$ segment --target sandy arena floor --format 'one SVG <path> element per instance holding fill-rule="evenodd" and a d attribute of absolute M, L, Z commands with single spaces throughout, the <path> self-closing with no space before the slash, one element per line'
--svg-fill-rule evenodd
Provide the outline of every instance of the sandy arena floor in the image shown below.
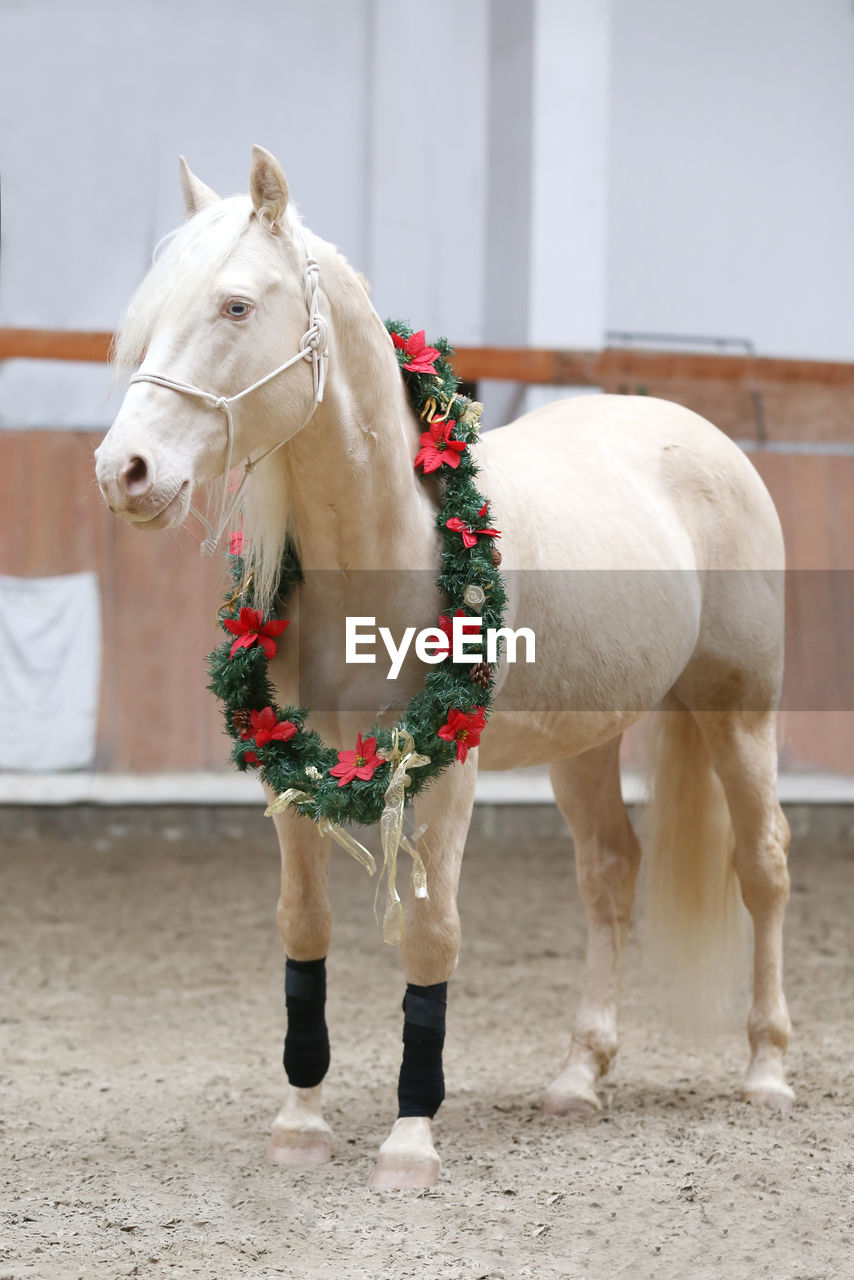
<path fill-rule="evenodd" d="M 264 1162 L 265 1143 L 282 1089 L 282 960 L 275 922 L 278 866 L 273 834 L 262 818 L 222 814 L 217 838 L 179 814 L 148 834 L 115 814 L 93 836 L 21 836 L 4 842 L 0 896 L 2 1168 L 0 1280 L 141 1277 L 267 1278 L 416 1277 L 420 1280 L 683 1278 L 815 1280 L 854 1276 L 854 933 L 854 816 L 838 818 L 835 833 L 806 836 L 806 812 L 794 813 L 793 891 L 788 930 L 788 990 L 795 1031 L 788 1065 L 799 1100 L 790 1119 L 755 1113 L 736 1099 L 747 1046 L 737 1027 L 698 1051 L 652 1020 L 634 947 L 630 955 L 621 1049 L 602 1120 L 580 1126 L 538 1117 L 541 1093 L 562 1062 L 581 972 L 583 930 L 568 848 L 554 810 L 479 810 L 463 874 L 464 951 L 451 990 L 446 1068 L 448 1098 L 435 1125 L 443 1172 L 433 1192 L 376 1195 L 365 1188 L 374 1153 L 394 1118 L 403 990 L 395 952 L 384 946 L 372 919 L 372 882 L 342 851 L 334 851 L 335 941 L 329 964 L 332 1053 L 326 1100 L 338 1147 L 329 1167 L 298 1173 Z"/>

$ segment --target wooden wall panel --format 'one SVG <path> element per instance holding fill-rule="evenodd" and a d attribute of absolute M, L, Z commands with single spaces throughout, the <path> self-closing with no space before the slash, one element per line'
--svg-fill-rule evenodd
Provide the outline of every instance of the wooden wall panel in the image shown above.
<path fill-rule="evenodd" d="M 854 458 L 848 456 L 766 453 L 750 454 L 774 500 L 781 519 L 786 545 L 788 567 L 786 680 L 780 724 L 782 766 L 789 768 L 816 768 L 854 774 L 854 519 Z"/>
<path fill-rule="evenodd" d="M 683 404 L 706 418 L 734 438 L 755 441 L 764 438 L 770 441 L 785 442 L 807 441 L 824 444 L 854 443 L 854 385 L 831 386 L 805 383 L 788 384 L 758 383 L 753 387 L 735 385 L 730 381 L 710 377 L 695 381 L 677 378 L 646 377 L 629 379 L 607 378 L 602 381 L 603 390 L 612 393 L 635 394 L 641 393 Z"/>
<path fill-rule="evenodd" d="M 106 511 L 94 480 L 92 452 L 100 437 L 93 432 L 0 432 L 0 572 L 33 577 L 94 569 L 101 585 L 104 626 L 103 663 L 97 763 L 101 768 L 146 771 L 227 767 L 228 743 L 222 731 L 218 704 L 206 690 L 205 656 L 217 639 L 215 613 L 226 579 L 222 558 L 201 559 L 195 528 L 146 534 L 131 529 Z M 854 773 L 854 695 L 850 638 L 854 613 L 854 457 L 761 452 L 750 455 L 773 495 L 783 524 L 792 576 L 790 584 L 786 710 L 782 718 L 784 765 L 791 767 L 819 767 Z"/>
<path fill-rule="evenodd" d="M 20 576 L 47 576 L 89 570 L 97 573 L 101 590 L 103 626 L 103 657 L 96 766 L 107 769 L 145 771 L 226 767 L 229 744 L 220 729 L 215 701 L 206 690 L 205 657 L 218 638 L 214 614 L 227 578 L 223 558 L 202 559 L 196 534 L 190 529 L 145 533 L 132 529 L 108 513 L 94 478 L 93 450 L 101 438 L 97 432 L 0 432 L 0 572 Z"/>
<path fill-rule="evenodd" d="M 2 537 L 0 541 L 0 572 L 25 577 L 40 577 L 94 570 L 101 586 L 103 618 L 108 619 L 110 605 L 111 535 L 110 520 L 94 480 L 92 452 L 99 437 L 89 432 L 0 432 L 0 499 L 2 503 Z M 110 727 L 114 706 L 114 681 L 110 649 L 103 647 L 96 764 L 102 768 L 110 764 Z"/>
<path fill-rule="evenodd" d="M 115 533 L 115 568 L 114 609 L 110 623 L 116 672 L 116 703 L 114 767 L 133 771 L 197 768 L 208 758 L 205 676 L 204 657 L 217 640 L 213 616 L 220 589 L 209 567 L 199 556 L 197 540 L 183 530 L 141 533 L 117 521 Z M 222 561 L 216 562 L 217 577 L 222 576 Z"/>
<path fill-rule="evenodd" d="M 854 457 L 834 455 L 761 452 L 750 453 L 751 461 L 760 473 L 776 504 L 784 531 L 788 567 L 795 570 L 854 569 Z"/>
<path fill-rule="evenodd" d="M 29 432 L 0 433 L 0 573 L 24 575 L 25 569 L 25 551 L 29 532 L 21 497 L 25 493 L 28 474 L 28 458 L 30 450 Z"/>

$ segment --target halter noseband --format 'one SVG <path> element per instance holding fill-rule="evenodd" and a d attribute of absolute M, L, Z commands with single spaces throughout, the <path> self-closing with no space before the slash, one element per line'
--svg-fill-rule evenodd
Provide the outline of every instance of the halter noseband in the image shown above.
<path fill-rule="evenodd" d="M 222 495 L 219 506 L 219 517 L 215 527 L 196 508 L 190 508 L 207 530 L 208 535 L 200 545 L 201 554 L 209 556 L 213 555 L 238 504 L 248 476 L 258 463 L 282 447 L 286 440 L 279 441 L 254 458 L 248 457 L 244 464 L 244 473 L 232 500 L 228 505 L 228 489 L 234 441 L 233 405 L 303 359 L 312 363 L 314 396 L 308 416 L 302 426 L 306 425 L 323 398 L 328 364 L 328 324 L 320 312 L 318 301 L 319 265 L 306 249 L 305 294 L 310 324 L 301 339 L 298 353 L 250 386 L 230 397 L 218 396 L 195 386 L 153 373 L 139 372 L 130 378 L 129 384 L 146 382 L 197 398 L 225 414 L 227 435 L 226 465 L 224 474 Z"/>

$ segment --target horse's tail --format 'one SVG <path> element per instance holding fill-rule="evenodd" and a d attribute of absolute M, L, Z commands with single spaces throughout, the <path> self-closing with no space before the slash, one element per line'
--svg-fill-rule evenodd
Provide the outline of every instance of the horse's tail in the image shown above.
<path fill-rule="evenodd" d="M 717 1023 L 734 996 L 743 970 L 746 913 L 741 905 L 733 862 L 734 839 L 725 795 L 694 717 L 686 710 L 656 711 L 651 728 L 652 756 L 651 798 L 643 821 L 645 950 L 672 1011 L 694 1027 Z"/>

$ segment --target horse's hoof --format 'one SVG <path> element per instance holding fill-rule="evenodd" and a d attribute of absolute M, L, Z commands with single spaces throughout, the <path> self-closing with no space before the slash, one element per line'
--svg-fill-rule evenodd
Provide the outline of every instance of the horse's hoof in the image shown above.
<path fill-rule="evenodd" d="M 375 1168 L 369 1182 L 370 1188 L 377 1191 L 429 1188 L 436 1185 L 440 1167 L 440 1159 L 433 1145 L 429 1117 L 402 1117 L 397 1120 L 388 1138 L 381 1146 Z"/>
<path fill-rule="evenodd" d="M 320 1115 L 303 1112 L 298 1115 L 286 1109 L 274 1120 L 267 1155 L 273 1163 L 291 1166 L 313 1166 L 325 1163 L 330 1159 L 332 1144 L 332 1131 Z"/>
<path fill-rule="evenodd" d="M 543 1102 L 543 1111 L 544 1115 L 561 1116 L 578 1120 L 594 1118 L 602 1111 L 602 1104 L 592 1085 L 589 1072 L 577 1065 L 568 1066 L 553 1082 L 546 1091 Z"/>
<path fill-rule="evenodd" d="M 268 1158 L 274 1163 L 282 1165 L 302 1167 L 320 1165 L 330 1160 L 332 1141 L 331 1131 L 302 1132 L 298 1130 L 273 1129 L 268 1149 Z"/>
<path fill-rule="evenodd" d="M 785 1116 L 791 1113 L 794 1103 L 794 1091 L 784 1083 L 776 1083 L 772 1086 L 766 1087 L 753 1087 L 745 1089 L 745 1099 L 753 1105 Z"/>
<path fill-rule="evenodd" d="M 370 1188 L 375 1191 L 404 1190 L 434 1187 L 437 1183 L 440 1164 L 438 1154 L 431 1156 L 414 1156 L 409 1158 L 401 1156 L 379 1156 L 369 1182 Z"/>
<path fill-rule="evenodd" d="M 794 1092 L 786 1082 L 781 1058 L 776 1057 L 760 1057 L 751 1064 L 746 1076 L 743 1089 L 745 1099 L 752 1104 L 786 1116 L 791 1112 L 794 1101 Z"/>
<path fill-rule="evenodd" d="M 569 1093 L 552 1087 L 546 1092 L 543 1102 L 543 1114 L 549 1116 L 559 1116 L 579 1120 L 597 1118 L 603 1107 L 597 1095 L 592 1091 Z"/>

